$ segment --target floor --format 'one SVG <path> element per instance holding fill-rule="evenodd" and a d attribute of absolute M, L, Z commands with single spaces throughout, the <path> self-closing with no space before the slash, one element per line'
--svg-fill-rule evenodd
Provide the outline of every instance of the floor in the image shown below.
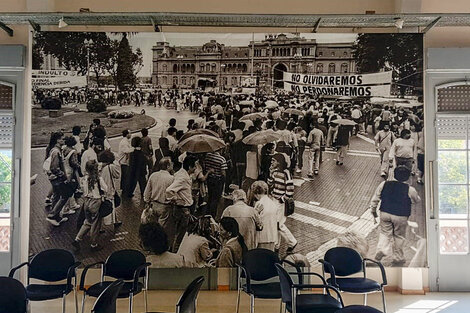
<path fill-rule="evenodd" d="M 429 293 L 424 296 L 420 295 L 404 295 L 394 292 L 386 292 L 387 313 L 438 313 L 459 312 L 466 313 L 470 312 L 470 297 L 468 293 Z M 228 313 L 235 312 L 236 296 L 236 291 L 201 291 L 198 300 L 197 312 L 220 313 Z M 148 311 L 172 312 L 176 311 L 174 305 L 181 294 L 181 291 L 150 291 L 148 298 Z M 61 312 L 61 300 L 52 300 L 44 302 L 32 302 L 31 307 L 31 313 L 57 313 Z M 279 300 L 256 300 L 256 313 L 264 313 L 279 312 Z M 344 294 L 343 298 L 346 305 L 355 304 L 362 304 L 362 296 Z M 143 299 L 143 295 L 138 295 L 135 299 L 133 312 L 138 313 L 144 312 Z M 381 296 L 378 294 L 368 296 L 368 304 L 377 308 L 381 309 Z M 242 295 L 240 313 L 249 312 L 249 297 Z M 120 313 L 128 312 L 128 302 L 125 300 L 118 300 L 117 312 Z M 67 312 L 74 313 L 73 295 L 70 294 L 67 300 Z M 87 299 L 85 312 L 90 312 L 94 299 Z M 81 303 L 81 295 L 79 295 L 79 303 Z"/>

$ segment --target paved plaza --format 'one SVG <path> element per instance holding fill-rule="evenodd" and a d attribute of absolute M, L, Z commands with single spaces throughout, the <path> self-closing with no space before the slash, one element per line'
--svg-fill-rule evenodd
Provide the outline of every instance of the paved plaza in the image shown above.
<path fill-rule="evenodd" d="M 306 255 L 314 266 L 328 249 L 335 246 L 338 237 L 349 231 L 354 231 L 367 238 L 369 244 L 368 257 L 374 257 L 378 234 L 378 225 L 374 222 L 368 209 L 370 200 L 376 188 L 383 179 L 379 176 L 380 158 L 374 148 L 373 142 L 370 135 L 352 136 L 349 152 L 343 166 L 336 166 L 336 154 L 332 151 L 325 151 L 319 175 L 312 179 L 308 179 L 305 159 L 303 172 L 295 177 L 295 190 L 296 212 L 288 218 L 287 225 L 299 242 L 295 252 Z M 46 212 L 44 208 L 44 200 L 51 185 L 42 171 L 42 166 L 45 152 L 45 148 L 37 148 L 32 150 L 32 174 L 39 173 L 36 184 L 31 187 L 31 211 L 30 252 L 34 253 L 49 248 L 60 248 L 71 249 L 71 243 L 77 232 L 76 220 L 78 214 L 69 216 L 69 220 L 57 228 L 46 222 Z M 139 248 L 138 229 L 143 205 L 137 192 L 133 200 L 124 200 L 118 211 L 118 216 L 124 224 L 116 230 L 111 226 L 104 226 L 99 241 L 104 248 L 97 252 L 91 252 L 86 240 L 82 245 L 82 250 L 76 255 L 85 265 L 105 259 L 112 251 L 129 248 Z M 156 126 L 149 130 L 149 134 L 155 149 L 158 145 L 158 139 L 163 128 L 173 116 L 177 119 L 176 128 L 186 130 L 187 121 L 197 116 L 187 111 L 179 113 L 163 108 L 133 107 L 125 107 L 140 113 L 141 109 L 145 108 L 146 113 L 157 120 Z M 425 225 L 424 202 L 418 208 L 416 215 L 409 219 L 418 223 L 417 235 L 425 238 Z M 412 240 L 406 244 L 405 254 L 407 260 L 411 259 L 417 250 L 416 241 Z M 424 199 L 424 187 L 416 184 L 416 179 L 412 176 L 411 183 L 418 191 L 422 199 Z M 121 137 L 110 139 L 113 151 L 117 151 Z M 281 246 L 281 255 L 285 248 Z"/>

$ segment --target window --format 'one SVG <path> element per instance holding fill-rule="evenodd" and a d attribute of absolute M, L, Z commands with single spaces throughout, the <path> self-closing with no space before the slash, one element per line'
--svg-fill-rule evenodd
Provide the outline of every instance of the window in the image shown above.
<path fill-rule="evenodd" d="M 318 54 L 318 56 L 321 56 L 319 57 L 323 56 L 323 52 L 321 51 L 319 51 Z"/>
<path fill-rule="evenodd" d="M 13 183 L 13 145 L 14 123 L 13 107 L 14 97 L 14 87 L 0 83 L 0 169 L 0 251 L 10 251 L 11 215 L 11 207 Z"/>
<path fill-rule="evenodd" d="M 328 72 L 330 73 L 334 73 L 336 72 L 335 65 L 334 63 L 330 63 L 328 68 Z"/>
<path fill-rule="evenodd" d="M 331 56 L 335 56 L 335 51 L 332 51 L 331 54 Z"/>
<path fill-rule="evenodd" d="M 323 65 L 324 64 L 321 63 L 317 64 L 316 68 L 316 72 L 319 73 L 323 73 Z"/>
<path fill-rule="evenodd" d="M 243 70 L 243 72 L 247 72 L 247 64 L 243 64 L 242 68 Z"/>
<path fill-rule="evenodd" d="M 200 71 L 203 72 L 205 71 L 205 65 L 204 64 L 200 64 Z"/>
<path fill-rule="evenodd" d="M 178 85 L 178 78 L 179 77 L 175 76 L 173 78 L 173 85 L 177 85 L 176 86 Z"/>
<path fill-rule="evenodd" d="M 173 67 L 173 71 L 174 73 L 178 72 L 178 68 L 177 64 L 174 64 Z"/>
<path fill-rule="evenodd" d="M 342 63 L 341 66 L 341 72 L 344 73 L 348 73 L 348 64 L 346 63 Z"/>
<path fill-rule="evenodd" d="M 167 70 L 167 64 L 163 64 L 162 67 L 163 72 L 166 72 Z"/>
<path fill-rule="evenodd" d="M 168 81 L 167 80 L 167 76 L 163 76 L 163 84 L 166 85 L 167 85 Z"/>
<path fill-rule="evenodd" d="M 214 62 L 212 65 L 212 69 L 211 70 L 212 72 L 216 72 L 216 65 Z"/>
<path fill-rule="evenodd" d="M 182 77 L 182 85 L 186 85 L 186 77 Z"/>

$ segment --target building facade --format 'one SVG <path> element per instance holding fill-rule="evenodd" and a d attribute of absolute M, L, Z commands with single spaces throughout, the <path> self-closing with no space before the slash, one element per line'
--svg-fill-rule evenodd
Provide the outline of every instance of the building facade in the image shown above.
<path fill-rule="evenodd" d="M 260 86 L 267 86 L 282 87 L 283 72 L 323 74 L 355 73 L 355 64 L 353 54 L 353 43 L 317 43 L 316 40 L 303 38 L 297 35 L 290 37 L 284 34 L 277 35 L 267 35 L 262 42 L 251 42 L 248 46 L 240 47 L 226 46 L 213 40 L 201 46 L 187 46 L 173 47 L 167 42 L 159 42 L 153 47 L 152 84 L 165 88 L 173 88 L 218 87 L 223 91 L 238 87 L 252 85 L 254 81 Z"/>

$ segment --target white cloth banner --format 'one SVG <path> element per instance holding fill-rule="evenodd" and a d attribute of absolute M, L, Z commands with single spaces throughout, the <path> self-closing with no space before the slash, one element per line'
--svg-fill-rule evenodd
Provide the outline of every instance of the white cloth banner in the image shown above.
<path fill-rule="evenodd" d="M 78 76 L 78 71 L 60 70 L 32 70 L 32 76 L 35 77 L 67 77 Z"/>
<path fill-rule="evenodd" d="M 345 96 L 354 97 L 373 96 L 377 96 L 390 97 L 390 89 L 391 85 L 363 86 L 322 86 L 313 86 L 309 85 L 293 84 L 288 82 L 284 82 L 284 90 L 291 92 L 299 93 L 304 94 L 312 94 L 318 96 Z"/>
<path fill-rule="evenodd" d="M 53 89 L 57 88 L 84 87 L 86 86 L 86 76 L 74 76 L 70 77 L 48 77 L 32 78 L 32 87 L 34 88 Z"/>
<path fill-rule="evenodd" d="M 386 72 L 382 72 L 367 74 L 341 75 L 320 75 L 298 74 L 287 72 L 283 72 L 283 81 L 299 84 L 318 86 L 358 86 L 363 85 L 386 84 L 390 84 L 392 80 L 392 71 L 388 71 Z"/>

